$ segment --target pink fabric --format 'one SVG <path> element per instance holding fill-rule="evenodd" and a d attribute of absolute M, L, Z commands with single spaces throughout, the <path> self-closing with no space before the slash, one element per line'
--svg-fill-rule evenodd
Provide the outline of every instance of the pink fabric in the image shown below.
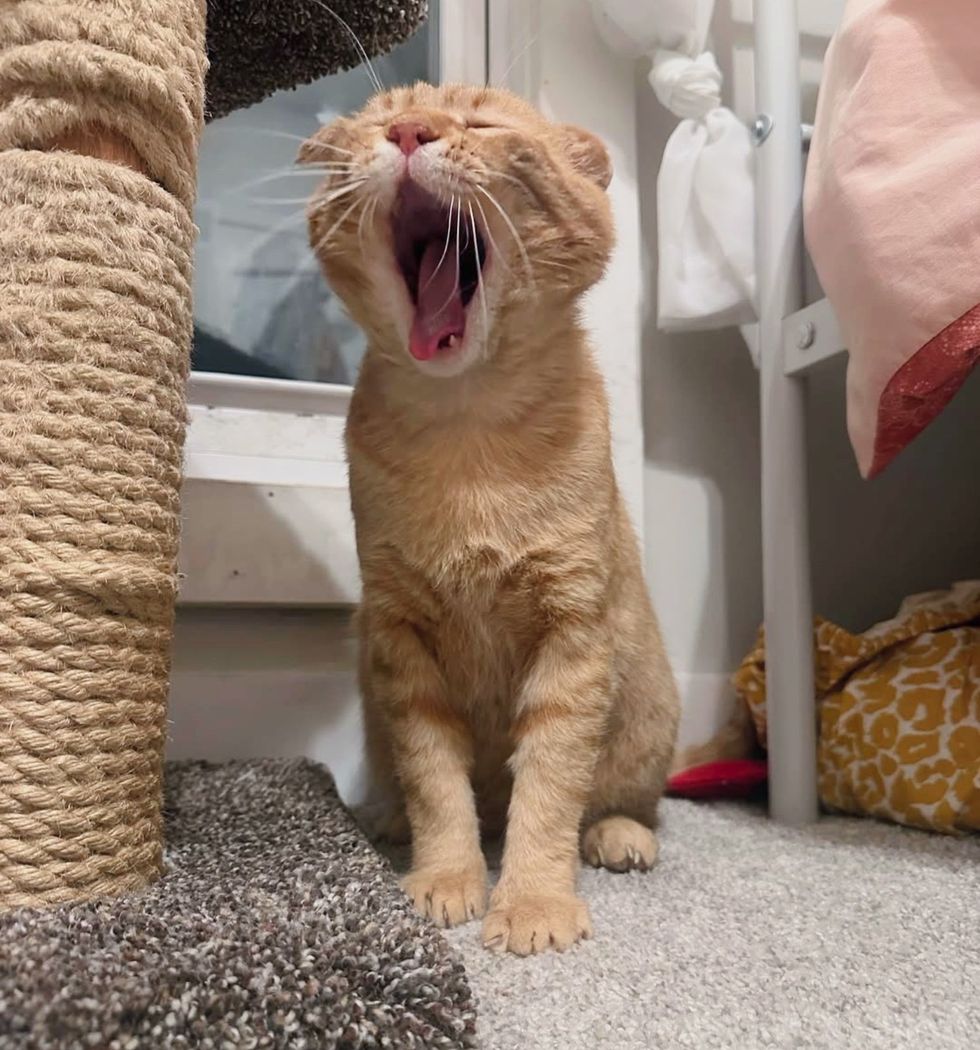
<path fill-rule="evenodd" d="M 945 407 L 980 356 L 980 36 L 980 0 L 849 0 L 839 31 L 828 51 L 808 169 L 804 205 L 808 245 L 825 291 L 838 316 L 850 355 L 848 375 L 848 428 L 861 471 L 866 477 L 878 472 Z"/>

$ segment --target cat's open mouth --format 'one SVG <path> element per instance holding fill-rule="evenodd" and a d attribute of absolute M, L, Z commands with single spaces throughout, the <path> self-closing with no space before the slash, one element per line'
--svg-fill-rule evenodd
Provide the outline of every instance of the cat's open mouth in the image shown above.
<path fill-rule="evenodd" d="M 441 353 L 455 350 L 461 345 L 465 332 L 468 306 L 477 293 L 488 254 L 483 237 L 467 209 L 444 206 L 432 194 L 407 179 L 400 187 L 391 215 L 395 258 L 415 308 L 409 343 L 411 355 L 421 361 L 431 360 Z"/>

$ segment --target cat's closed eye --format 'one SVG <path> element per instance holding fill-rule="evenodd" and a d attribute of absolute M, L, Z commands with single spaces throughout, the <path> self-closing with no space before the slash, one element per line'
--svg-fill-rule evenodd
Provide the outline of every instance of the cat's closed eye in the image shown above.
<path fill-rule="evenodd" d="M 470 118 L 465 121 L 465 128 L 468 130 L 500 130 L 500 125 L 477 119 Z"/>

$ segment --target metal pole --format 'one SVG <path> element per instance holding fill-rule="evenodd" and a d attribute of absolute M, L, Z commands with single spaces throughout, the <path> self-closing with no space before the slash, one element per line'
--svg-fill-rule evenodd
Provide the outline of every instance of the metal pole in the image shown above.
<path fill-rule="evenodd" d="M 770 771 L 770 809 L 773 819 L 794 825 L 816 820 L 818 813 L 816 771 L 816 717 L 813 672 L 812 602 L 810 589 L 804 391 L 802 380 L 785 375 L 781 321 L 802 306 L 803 286 L 802 194 L 804 169 L 801 121 L 797 0 L 755 0 L 755 66 L 757 103 L 760 117 L 769 117 L 768 133 L 759 145 L 757 157 L 757 242 L 761 395 L 762 495 L 764 598 L 767 645 L 768 744 Z"/>

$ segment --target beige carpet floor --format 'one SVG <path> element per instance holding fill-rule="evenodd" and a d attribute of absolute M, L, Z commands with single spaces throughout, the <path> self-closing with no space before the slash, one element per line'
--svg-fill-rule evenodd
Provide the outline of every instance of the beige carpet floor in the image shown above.
<path fill-rule="evenodd" d="M 564 955 L 549 954 L 529 959 L 491 955 L 480 947 L 478 924 L 451 931 L 449 940 L 461 950 L 478 1004 L 478 1033 L 484 1050 L 692 1050 L 776 1048 L 842 1050 L 964 1050 L 980 1046 L 980 839 L 950 839 L 863 820 L 828 817 L 812 828 L 797 832 L 773 824 L 759 811 L 732 805 L 706 807 L 675 800 L 664 805 L 661 861 L 651 874 L 618 875 L 588 871 L 580 887 L 590 902 L 597 936 Z"/>

